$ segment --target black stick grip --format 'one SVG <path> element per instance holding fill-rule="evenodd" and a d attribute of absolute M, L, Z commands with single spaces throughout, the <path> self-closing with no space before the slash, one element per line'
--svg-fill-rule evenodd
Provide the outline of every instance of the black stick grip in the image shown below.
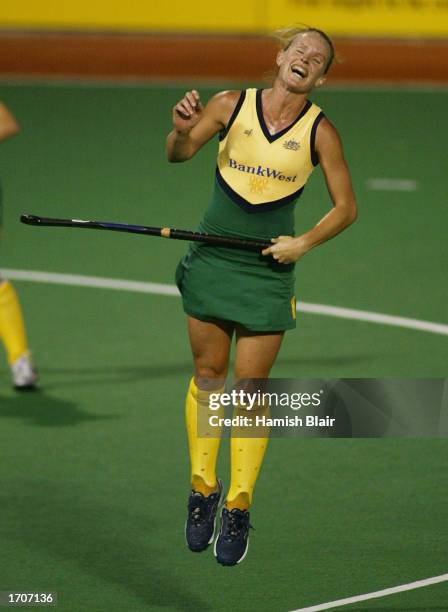
<path fill-rule="evenodd" d="M 205 243 L 214 246 L 220 246 L 228 248 L 237 248 L 254 251 L 261 251 L 269 246 L 273 244 L 267 241 L 251 239 L 246 239 L 234 237 L 209 234 L 196 232 L 192 232 L 184 230 L 170 229 L 170 237 L 176 239 L 194 241 Z"/>

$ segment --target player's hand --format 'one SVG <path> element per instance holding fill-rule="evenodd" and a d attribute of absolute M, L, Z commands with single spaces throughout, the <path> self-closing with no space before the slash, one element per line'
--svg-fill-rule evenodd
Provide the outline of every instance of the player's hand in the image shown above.
<path fill-rule="evenodd" d="M 284 264 L 290 264 L 299 260 L 308 250 L 303 240 L 301 237 L 295 238 L 288 236 L 279 236 L 276 238 L 272 238 L 271 241 L 273 245 L 263 250 L 261 254 L 265 256 L 270 255 L 278 262 Z"/>
<path fill-rule="evenodd" d="M 186 92 L 185 96 L 173 107 L 173 127 L 177 132 L 187 134 L 199 121 L 202 115 L 203 108 L 199 94 L 195 89 L 190 91 Z"/>

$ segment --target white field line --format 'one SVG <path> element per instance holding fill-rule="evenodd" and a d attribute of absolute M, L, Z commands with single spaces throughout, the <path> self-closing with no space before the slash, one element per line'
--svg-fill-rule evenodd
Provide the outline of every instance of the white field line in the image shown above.
<path fill-rule="evenodd" d="M 318 612 L 326 610 L 330 610 L 341 606 L 387 596 L 402 592 L 408 591 L 428 586 L 443 582 L 448 581 L 448 574 L 444 574 L 439 576 L 421 580 L 414 582 L 397 586 L 366 594 L 351 597 L 322 604 L 312 606 L 295 610 L 292 612 Z"/>
<path fill-rule="evenodd" d="M 371 178 L 367 180 L 367 189 L 374 191 L 397 191 L 410 192 L 418 190 L 418 185 L 417 181 L 410 179 L 386 178 Z"/>
<path fill-rule="evenodd" d="M 37 271 L 9 269 L 0 269 L 0 273 L 6 278 L 14 280 L 99 288 L 172 296 L 180 296 L 179 291 L 174 285 L 90 276 L 66 274 Z M 429 332 L 448 336 L 448 325 L 415 319 L 359 310 L 305 302 L 298 302 L 297 311 L 308 313 L 393 326 Z"/>
<path fill-rule="evenodd" d="M 100 277 L 35 271 L 8 269 L 1 269 L 0 272 L 2 276 L 9 279 L 56 284 L 76 286 L 100 288 L 163 295 L 179 296 L 180 294 L 177 288 L 173 285 L 147 282 L 133 281 Z"/>
<path fill-rule="evenodd" d="M 354 309 L 302 302 L 298 302 L 297 307 L 297 311 L 336 317 L 345 319 L 356 320 L 393 326 L 419 330 L 444 335 L 448 335 L 448 325 L 444 324 L 431 322 L 410 318 L 384 314 Z"/>

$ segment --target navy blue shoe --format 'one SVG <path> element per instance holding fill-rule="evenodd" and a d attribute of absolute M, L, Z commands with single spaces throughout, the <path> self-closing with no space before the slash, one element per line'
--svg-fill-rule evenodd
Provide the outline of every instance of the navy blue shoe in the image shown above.
<path fill-rule="evenodd" d="M 217 513 L 223 490 L 222 483 L 218 478 L 218 490 L 207 497 L 198 492 L 192 491 L 188 501 L 188 515 L 185 527 L 186 542 L 190 550 L 194 552 L 201 552 L 207 549 L 214 539 Z"/>
<path fill-rule="evenodd" d="M 219 534 L 214 546 L 214 553 L 217 560 L 221 565 L 230 566 L 240 563 L 245 557 L 248 551 L 249 541 L 249 529 L 252 527 L 249 522 L 250 516 L 249 512 L 240 510 L 235 508 L 230 511 L 223 506 L 221 518 L 221 526 Z"/>

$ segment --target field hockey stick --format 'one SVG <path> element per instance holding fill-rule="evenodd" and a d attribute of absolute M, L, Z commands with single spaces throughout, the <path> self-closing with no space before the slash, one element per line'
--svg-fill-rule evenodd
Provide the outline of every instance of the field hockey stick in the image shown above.
<path fill-rule="evenodd" d="M 61 219 L 44 217 L 28 214 L 22 214 L 20 218 L 22 223 L 35 226 L 81 228 L 103 230 L 132 233 L 181 240 L 200 242 L 205 243 L 209 245 L 240 249 L 260 252 L 267 247 L 272 246 L 271 242 L 267 241 L 209 234 L 184 230 L 168 228 L 144 226 L 107 222 L 70 219 Z"/>

